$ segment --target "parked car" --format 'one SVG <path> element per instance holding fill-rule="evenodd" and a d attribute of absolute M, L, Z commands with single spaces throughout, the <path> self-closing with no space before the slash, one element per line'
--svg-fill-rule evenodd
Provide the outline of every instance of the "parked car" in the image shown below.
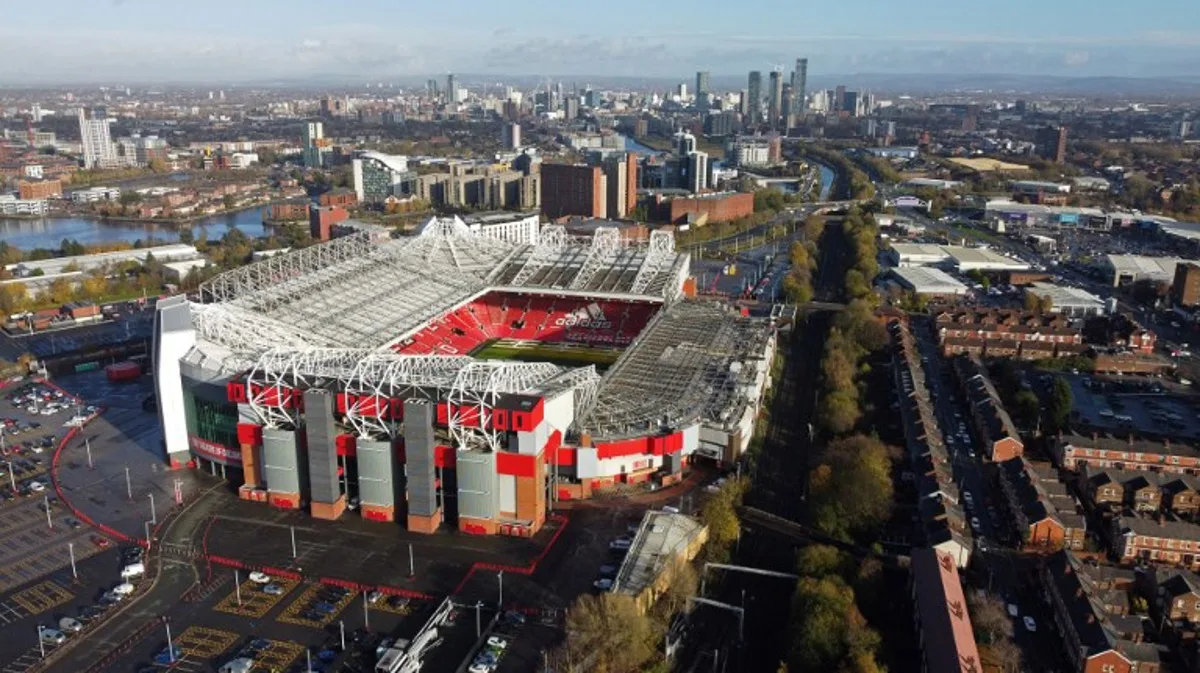
<path fill-rule="evenodd" d="M 614 583 L 612 579 L 608 578 L 601 578 L 593 581 L 593 588 L 599 591 L 604 592 L 610 591 L 612 588 Z"/>
<path fill-rule="evenodd" d="M 272 595 L 282 595 L 284 592 L 282 587 L 276 584 L 267 584 L 262 587 L 263 594 Z"/>
<path fill-rule="evenodd" d="M 41 641 L 46 644 L 55 645 L 60 645 L 66 641 L 66 637 L 65 634 L 58 630 L 50 628 L 43 628 L 39 629 Z"/>
<path fill-rule="evenodd" d="M 77 633 L 82 630 L 83 626 L 82 623 L 75 619 L 70 617 L 64 617 L 59 620 L 59 628 L 65 633 Z"/>
<path fill-rule="evenodd" d="M 1030 616 L 1027 615 L 1023 617 L 1023 624 L 1027 631 L 1032 632 L 1036 632 L 1037 626 L 1035 620 Z"/>
<path fill-rule="evenodd" d="M 265 573 L 258 571 L 254 571 L 249 574 L 249 581 L 260 584 L 268 584 L 272 579 Z"/>

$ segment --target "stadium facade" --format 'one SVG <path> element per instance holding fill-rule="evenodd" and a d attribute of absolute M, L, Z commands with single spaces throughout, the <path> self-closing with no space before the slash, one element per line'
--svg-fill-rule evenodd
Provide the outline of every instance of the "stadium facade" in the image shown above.
<path fill-rule="evenodd" d="M 469 533 L 531 535 L 543 524 L 550 501 L 590 497 L 599 488 L 651 480 L 666 484 L 679 480 L 685 462 L 700 457 L 731 462 L 747 447 L 774 356 L 775 332 L 769 321 L 744 316 L 728 305 L 694 299 L 688 255 L 677 252 L 670 232 L 653 232 L 647 244 L 624 239 L 616 229 L 600 228 L 590 239 L 573 239 L 560 225 L 542 227 L 535 243 L 515 241 L 454 219 L 432 219 L 414 237 L 387 240 L 358 233 L 227 272 L 202 285 L 198 302 L 175 296 L 159 303 L 154 342 L 157 393 L 169 461 L 190 463 L 241 484 L 241 497 L 334 520 L 355 507 L 366 520 L 405 522 L 410 530 L 432 532 L 445 523 Z M 602 375 L 595 366 L 562 366 L 549 362 L 471 357 L 496 342 L 613 353 L 615 360 Z"/>

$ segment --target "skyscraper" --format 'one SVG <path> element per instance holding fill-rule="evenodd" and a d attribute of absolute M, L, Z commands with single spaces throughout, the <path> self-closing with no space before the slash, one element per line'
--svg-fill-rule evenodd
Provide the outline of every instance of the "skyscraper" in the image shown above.
<path fill-rule="evenodd" d="M 779 124 L 782 111 L 782 84 L 783 80 L 781 71 L 776 70 L 770 71 L 769 82 L 769 92 L 768 117 L 767 122 L 773 128 L 777 128 Z"/>
<path fill-rule="evenodd" d="M 752 71 L 749 73 L 746 105 L 750 123 L 753 124 L 761 121 L 761 105 L 762 95 L 761 88 L 762 84 L 760 71 Z"/>
<path fill-rule="evenodd" d="M 323 139 L 323 122 L 307 122 L 302 130 L 303 150 L 302 154 L 303 162 L 306 167 L 319 168 L 324 165 L 324 152 L 328 152 L 329 144 Z"/>
<path fill-rule="evenodd" d="M 521 126 L 517 123 L 509 123 L 504 125 L 503 130 L 503 135 L 502 139 L 504 149 L 513 150 L 518 149 L 521 145 Z"/>
<path fill-rule="evenodd" d="M 684 157 L 697 150 L 697 142 L 695 136 L 690 133 L 684 131 L 680 131 L 675 134 L 677 153 L 680 157 Z"/>
<path fill-rule="evenodd" d="M 1067 127 L 1063 126 L 1056 128 L 1052 126 L 1048 126 L 1038 129 L 1035 136 L 1036 153 L 1043 158 L 1058 164 L 1064 163 L 1067 143 Z"/>
<path fill-rule="evenodd" d="M 450 102 L 457 102 L 456 95 L 457 97 L 457 84 L 455 75 L 451 72 L 447 78 L 446 98 Z"/>
<path fill-rule="evenodd" d="M 796 110 L 797 114 L 804 114 L 807 110 L 806 90 L 807 84 L 807 76 L 808 58 L 798 58 L 796 62 L 796 68 L 793 74 L 792 91 L 796 101 Z"/>
<path fill-rule="evenodd" d="M 696 93 L 699 97 L 700 94 L 706 94 L 710 92 L 710 71 L 698 71 L 696 74 Z"/>
<path fill-rule="evenodd" d="M 112 140 L 110 129 L 110 121 L 107 115 L 107 108 L 102 106 L 90 108 L 81 108 L 79 112 L 79 121 L 84 163 L 84 168 L 113 168 L 118 166 L 119 162 L 115 145 Z"/>
<path fill-rule="evenodd" d="M 708 187 L 708 154 L 700 151 L 693 151 L 686 155 L 687 188 L 694 193 L 699 193 L 705 191 Z"/>

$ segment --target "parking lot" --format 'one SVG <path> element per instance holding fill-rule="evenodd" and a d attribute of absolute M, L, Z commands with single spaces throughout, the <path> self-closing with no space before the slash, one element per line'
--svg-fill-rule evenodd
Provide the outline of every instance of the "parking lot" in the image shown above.
<path fill-rule="evenodd" d="M 1144 432 L 1154 428 L 1165 428 L 1174 437 L 1200 440 L 1200 420 L 1195 409 L 1186 398 L 1171 394 L 1158 381 L 1134 383 L 1080 375 L 1064 375 L 1071 384 L 1074 403 L 1074 425 L 1099 431 L 1128 431 L 1132 429 Z"/>

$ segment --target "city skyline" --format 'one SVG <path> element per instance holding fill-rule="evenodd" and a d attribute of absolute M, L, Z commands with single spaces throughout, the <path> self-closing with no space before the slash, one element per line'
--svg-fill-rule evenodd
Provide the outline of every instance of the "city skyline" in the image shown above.
<path fill-rule="evenodd" d="M 451 17 L 432 8 L 406 7 L 402 13 L 381 0 L 360 0 L 350 15 L 309 0 L 288 3 L 272 0 L 245 3 L 217 0 L 183 21 L 141 0 L 116 0 L 106 3 L 68 0 L 7 15 L 0 37 L 0 84 L 130 81 L 254 81 L 338 76 L 372 79 L 448 73 L 684 77 L 697 70 L 710 70 L 715 77 L 785 66 L 801 54 L 811 59 L 814 78 L 849 73 L 971 74 L 992 73 L 1094 77 L 1192 76 L 1200 59 L 1200 20 L 1183 0 L 1155 0 L 1135 6 L 1106 1 L 1104 12 L 1074 0 L 1047 5 L 1029 0 L 1015 0 L 1004 6 L 1004 15 L 1037 17 L 1037 21 L 1013 21 L 997 27 L 944 0 L 918 0 L 901 13 L 882 0 L 812 7 L 755 0 L 737 5 L 669 0 L 652 5 L 616 0 L 601 14 L 536 0 L 522 0 L 501 6 L 469 0 Z M 774 26 L 808 26 L 803 31 L 781 32 Z"/>

